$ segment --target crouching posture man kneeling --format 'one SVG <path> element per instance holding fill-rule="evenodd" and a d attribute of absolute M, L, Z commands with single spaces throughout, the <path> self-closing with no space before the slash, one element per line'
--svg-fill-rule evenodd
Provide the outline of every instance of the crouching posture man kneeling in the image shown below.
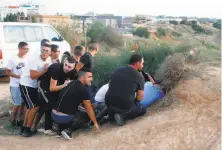
<path fill-rule="evenodd" d="M 63 137 L 67 139 L 72 139 L 72 133 L 71 129 L 72 127 L 73 121 L 76 117 L 77 118 L 81 116 L 78 116 L 78 107 L 80 103 L 83 103 L 86 110 L 90 119 L 91 119 L 94 124 L 94 129 L 95 131 L 99 131 L 99 127 L 93 110 L 92 105 L 90 101 L 90 95 L 89 95 L 87 87 L 92 85 L 91 84 L 92 80 L 92 75 L 91 70 L 84 68 L 78 73 L 79 77 L 78 80 L 72 82 L 65 88 L 60 92 L 58 99 L 58 104 L 57 109 L 53 109 L 51 114 L 53 119 L 59 126 L 59 128 Z"/>

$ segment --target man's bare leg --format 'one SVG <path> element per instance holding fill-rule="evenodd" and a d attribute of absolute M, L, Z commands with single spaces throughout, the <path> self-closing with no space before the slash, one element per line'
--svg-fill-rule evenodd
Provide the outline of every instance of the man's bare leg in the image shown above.
<path fill-rule="evenodd" d="M 16 124 L 16 116 L 18 111 L 20 107 L 21 106 L 13 106 L 12 113 L 12 118 L 11 123 L 14 127 Z"/>
<path fill-rule="evenodd" d="M 30 128 L 35 117 L 36 113 L 38 109 L 38 107 L 33 107 L 35 108 L 30 109 L 28 116 L 27 124 L 26 127 Z"/>
<path fill-rule="evenodd" d="M 38 123 L 39 123 L 44 113 L 45 112 L 39 112 L 39 110 L 36 114 L 33 122 L 31 128 L 33 131 L 36 131 Z"/>

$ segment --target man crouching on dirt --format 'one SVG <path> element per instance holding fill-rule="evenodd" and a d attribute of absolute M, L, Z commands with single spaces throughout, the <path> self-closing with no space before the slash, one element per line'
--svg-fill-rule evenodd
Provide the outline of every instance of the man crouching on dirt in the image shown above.
<path fill-rule="evenodd" d="M 72 139 L 72 134 L 71 127 L 72 129 L 73 120 L 77 120 L 74 118 L 80 118 L 79 113 L 78 106 L 82 103 L 83 103 L 87 113 L 89 117 L 92 121 L 94 124 L 94 129 L 95 131 L 99 131 L 99 126 L 96 119 L 90 100 L 90 95 L 89 95 L 87 87 L 91 86 L 92 78 L 92 74 L 90 69 L 89 69 L 84 68 L 79 71 L 78 76 L 79 76 L 78 80 L 72 82 L 60 92 L 58 99 L 58 104 L 57 109 L 53 109 L 51 114 L 53 119 L 59 126 L 60 131 L 64 138 L 69 140 Z"/>
<path fill-rule="evenodd" d="M 146 113 L 146 110 L 140 102 L 143 98 L 144 92 L 144 78 L 140 72 L 141 71 L 142 71 L 144 60 L 142 56 L 138 54 L 133 54 L 130 59 L 129 64 L 128 66 L 116 69 L 111 77 L 111 80 L 109 84 L 109 88 L 106 94 L 105 98 L 105 102 L 107 106 L 109 112 L 109 116 L 111 120 L 116 121 L 117 125 L 121 125 L 120 126 L 124 125 L 125 120 L 128 119 L 132 119 L 142 115 Z M 135 97 L 135 92 L 136 94 L 136 100 Z"/>

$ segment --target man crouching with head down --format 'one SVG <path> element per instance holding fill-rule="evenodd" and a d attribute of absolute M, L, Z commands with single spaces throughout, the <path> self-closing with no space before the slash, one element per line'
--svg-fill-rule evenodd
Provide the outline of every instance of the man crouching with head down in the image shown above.
<path fill-rule="evenodd" d="M 73 121 L 76 117 L 81 117 L 79 116 L 78 115 L 78 107 L 80 103 L 83 103 L 89 117 L 92 121 L 94 124 L 94 129 L 95 131 L 99 131 L 99 127 L 90 101 L 90 96 L 87 89 L 88 86 L 91 86 L 92 78 L 92 73 L 90 69 L 83 68 L 79 71 L 78 76 L 78 80 L 72 82 L 60 92 L 58 99 L 58 104 L 57 109 L 53 109 L 52 114 L 51 114 L 54 121 L 58 124 L 59 124 L 59 128 L 63 137 L 66 139 L 72 139 L 72 133 L 71 129 Z"/>

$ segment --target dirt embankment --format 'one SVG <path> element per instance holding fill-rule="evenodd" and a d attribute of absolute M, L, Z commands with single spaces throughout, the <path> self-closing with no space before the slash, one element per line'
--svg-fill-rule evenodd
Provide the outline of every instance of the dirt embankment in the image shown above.
<path fill-rule="evenodd" d="M 124 150 L 135 150 L 133 149 L 142 150 L 190 150 L 219 150 L 221 146 L 220 139 L 221 127 L 220 122 L 221 118 L 220 105 L 220 95 L 221 91 L 220 78 L 220 67 L 206 66 L 199 65 L 194 69 L 190 71 L 190 75 L 185 79 L 181 80 L 178 86 L 172 91 L 180 101 L 180 105 L 176 107 L 170 107 L 169 109 L 152 114 L 129 122 L 123 127 L 115 127 L 111 125 L 105 125 L 101 133 L 97 135 L 89 131 L 73 133 L 74 137 L 73 141 L 67 141 L 53 137 L 49 137 L 41 135 L 29 138 L 24 138 L 17 136 L 1 136 L 0 139 L 1 146 L 0 147 L 1 150 L 30 150 L 28 149 L 37 150 L 45 149 L 43 150 L 68 150 L 72 149 L 79 150 L 115 150 L 119 149 Z"/>

